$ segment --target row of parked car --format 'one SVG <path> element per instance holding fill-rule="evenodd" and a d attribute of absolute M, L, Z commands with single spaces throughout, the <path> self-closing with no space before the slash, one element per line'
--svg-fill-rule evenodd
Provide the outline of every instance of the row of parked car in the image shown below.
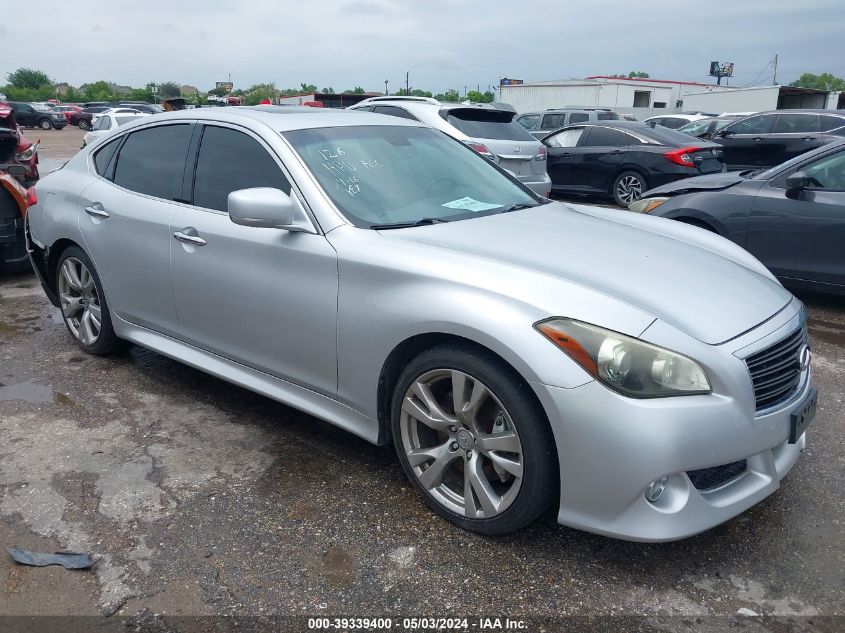
<path fill-rule="evenodd" d="M 636 211 L 673 218 L 722 235 L 752 252 L 781 279 L 791 285 L 831 292 L 845 292 L 845 111 L 790 110 L 721 116 L 689 113 L 653 117 L 642 122 L 625 120 L 617 113 L 602 109 L 560 109 L 520 114 L 492 106 L 469 104 L 444 104 L 428 98 L 374 97 L 349 108 L 417 120 L 443 131 L 476 150 L 542 196 L 612 197 L 618 205 Z"/>
<path fill-rule="evenodd" d="M 38 103 L 29 103 L 8 101 L 2 103 L 14 111 L 18 125 L 24 128 L 39 128 L 44 130 L 55 129 L 59 130 L 69 125 L 88 131 L 93 129 L 94 121 L 99 114 L 116 109 L 148 114 L 152 114 L 163 111 L 159 105 L 130 102 L 92 102 L 84 104 L 55 104 L 50 102 Z"/>

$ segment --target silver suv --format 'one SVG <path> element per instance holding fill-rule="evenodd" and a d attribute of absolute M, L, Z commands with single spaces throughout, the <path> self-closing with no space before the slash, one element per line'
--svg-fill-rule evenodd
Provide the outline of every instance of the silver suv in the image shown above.
<path fill-rule="evenodd" d="M 535 138 L 540 139 L 565 126 L 579 123 L 609 120 L 620 120 L 620 115 L 612 111 L 598 108 L 594 109 L 586 108 L 562 108 L 558 109 L 550 109 L 543 111 L 525 113 L 515 118 L 516 122 L 528 131 Z"/>
<path fill-rule="evenodd" d="M 515 113 L 486 104 L 445 104 L 433 98 L 392 96 L 369 98 L 347 109 L 366 111 L 420 121 L 443 132 L 464 143 L 500 166 L 538 194 L 548 196 L 551 190 L 551 182 L 546 169 L 546 148 L 519 126 L 512 123 Z"/>

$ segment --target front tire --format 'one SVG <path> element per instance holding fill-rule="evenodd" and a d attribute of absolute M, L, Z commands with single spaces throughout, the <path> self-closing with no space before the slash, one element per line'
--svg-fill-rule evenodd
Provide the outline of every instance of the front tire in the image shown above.
<path fill-rule="evenodd" d="M 557 488 L 557 465 L 554 440 L 545 415 L 530 388 L 513 369 L 492 354 L 468 345 L 450 344 L 425 351 L 409 363 L 400 376 L 393 395 L 391 420 L 394 443 L 402 467 L 417 492 L 436 513 L 459 527 L 484 534 L 504 534 L 519 530 L 533 521 L 555 501 Z"/>
<path fill-rule="evenodd" d="M 116 336 L 111 322 L 110 313 L 100 279 L 94 266 L 87 254 L 78 247 L 68 247 L 62 254 L 56 269 L 55 286 L 60 302 L 64 322 L 73 339 L 83 351 L 95 355 L 107 355 L 124 346 L 124 342 Z"/>
<path fill-rule="evenodd" d="M 39 120 L 39 127 L 43 130 L 48 130 L 52 129 L 53 125 L 51 120 L 46 118 Z"/>
<path fill-rule="evenodd" d="M 91 129 L 91 125 L 87 120 L 81 119 L 80 119 L 78 123 L 78 127 L 84 131 L 90 131 Z"/>
<path fill-rule="evenodd" d="M 617 205 L 627 209 L 629 204 L 639 199 L 648 188 L 646 180 L 641 174 L 635 171 L 629 170 L 619 174 L 614 181 L 612 188 L 612 194 Z"/>

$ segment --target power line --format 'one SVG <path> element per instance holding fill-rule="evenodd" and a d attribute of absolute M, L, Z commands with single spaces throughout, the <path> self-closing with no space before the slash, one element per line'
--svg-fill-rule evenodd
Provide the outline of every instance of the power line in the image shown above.
<path fill-rule="evenodd" d="M 758 84 L 764 73 L 771 67 L 775 60 L 773 59 L 769 61 L 766 65 L 760 72 L 756 78 L 751 82 L 741 87 L 743 88 L 752 87 Z"/>

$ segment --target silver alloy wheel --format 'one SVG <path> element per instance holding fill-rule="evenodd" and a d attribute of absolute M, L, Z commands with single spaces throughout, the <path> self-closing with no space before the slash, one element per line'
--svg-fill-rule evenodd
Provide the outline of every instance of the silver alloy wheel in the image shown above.
<path fill-rule="evenodd" d="M 64 319 L 73 335 L 84 345 L 92 345 L 96 343 L 100 334 L 102 318 L 99 298 L 93 276 L 82 261 L 73 257 L 69 257 L 62 263 L 58 282 L 59 298 Z"/>
<path fill-rule="evenodd" d="M 422 486 L 441 504 L 450 510 L 467 518 L 488 519 L 502 513 L 514 502 L 521 487 L 524 466 L 522 445 L 514 423 L 504 406 L 489 388 L 471 375 L 452 369 L 436 369 L 427 372 L 416 379 L 403 397 L 400 427 L 404 451 L 413 472 Z"/>
<path fill-rule="evenodd" d="M 618 198 L 622 200 L 626 203 L 630 203 L 640 198 L 642 194 L 642 190 L 643 186 L 641 180 L 635 176 L 630 175 L 621 178 L 617 184 L 616 191 Z"/>

